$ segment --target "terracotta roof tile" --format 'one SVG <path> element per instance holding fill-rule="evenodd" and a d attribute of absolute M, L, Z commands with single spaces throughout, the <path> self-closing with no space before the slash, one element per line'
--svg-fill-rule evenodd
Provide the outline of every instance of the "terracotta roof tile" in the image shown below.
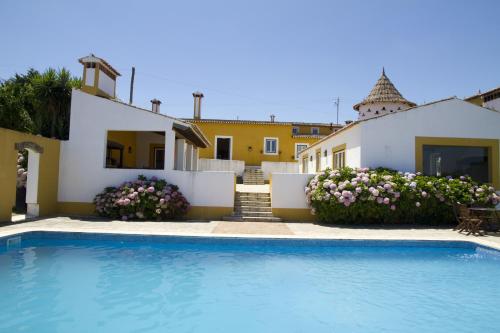
<path fill-rule="evenodd" d="M 416 106 L 416 104 L 405 99 L 385 74 L 385 70 L 384 69 L 381 76 L 378 80 L 368 96 L 361 102 L 353 106 L 354 109 L 359 111 L 360 106 L 366 104 L 380 102 L 387 102 L 402 103 L 407 105 L 410 107 Z"/>

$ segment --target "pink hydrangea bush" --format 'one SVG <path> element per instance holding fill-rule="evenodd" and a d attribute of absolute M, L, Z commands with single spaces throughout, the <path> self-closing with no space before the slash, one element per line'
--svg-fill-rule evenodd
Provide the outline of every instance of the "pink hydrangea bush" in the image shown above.
<path fill-rule="evenodd" d="M 179 190 L 176 185 L 169 184 L 164 180 L 160 180 L 153 177 L 149 179 L 143 176 L 139 176 L 137 180 L 123 183 L 118 187 L 109 187 L 94 197 L 94 203 L 96 207 L 96 212 L 101 216 L 125 220 L 163 220 L 181 217 L 186 214 L 190 206 L 189 203 Z"/>
<path fill-rule="evenodd" d="M 327 223 L 373 223 L 388 222 L 438 224 L 454 223 L 453 204 L 463 204 L 471 206 L 492 206 L 497 204 L 500 200 L 493 187 L 486 185 L 480 185 L 472 181 L 471 177 L 463 176 L 458 178 L 446 177 L 432 177 L 419 174 L 397 172 L 386 169 L 370 169 L 366 168 L 358 169 L 345 168 L 338 170 L 328 169 L 313 177 L 305 189 L 306 199 L 312 210 L 313 214 L 317 215 L 320 221 Z"/>

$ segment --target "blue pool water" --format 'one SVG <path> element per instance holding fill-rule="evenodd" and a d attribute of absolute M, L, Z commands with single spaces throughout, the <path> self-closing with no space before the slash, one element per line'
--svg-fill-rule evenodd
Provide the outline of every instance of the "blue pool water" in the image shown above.
<path fill-rule="evenodd" d="M 281 332 L 500 332 L 500 252 L 461 242 L 338 241 L 221 239 L 35 232 L 22 234 L 20 238 L 0 239 L 0 332 Z"/>

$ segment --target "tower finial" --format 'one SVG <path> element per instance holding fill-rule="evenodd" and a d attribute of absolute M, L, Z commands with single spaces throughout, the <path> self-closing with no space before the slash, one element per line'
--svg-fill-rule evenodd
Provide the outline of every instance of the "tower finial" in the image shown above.
<path fill-rule="evenodd" d="M 383 68 L 382 75 L 385 75 L 385 69 L 383 65 Z"/>

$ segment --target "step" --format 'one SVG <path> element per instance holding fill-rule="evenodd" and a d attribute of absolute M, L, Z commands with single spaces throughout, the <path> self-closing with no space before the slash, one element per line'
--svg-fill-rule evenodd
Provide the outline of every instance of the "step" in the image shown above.
<path fill-rule="evenodd" d="M 243 203 L 235 203 L 234 207 L 235 209 L 239 209 L 239 207 L 252 207 L 256 209 L 256 210 L 260 210 L 260 208 L 272 208 L 271 204 L 269 203 L 264 203 L 262 204 L 249 202 L 245 202 Z"/>
<path fill-rule="evenodd" d="M 271 206 L 271 200 L 235 200 L 235 205 L 244 206 Z"/>
<path fill-rule="evenodd" d="M 268 192 L 233 192 L 237 195 L 246 195 L 258 197 L 266 196 L 270 196 L 272 194 Z"/>
<path fill-rule="evenodd" d="M 272 212 L 272 208 L 269 204 L 269 206 L 263 206 L 249 205 L 246 205 L 242 206 L 235 206 L 235 210 L 244 211 L 255 211 L 268 212 Z"/>
<path fill-rule="evenodd" d="M 248 197 L 245 197 L 241 198 L 235 198 L 235 203 L 241 203 L 243 206 L 245 202 L 254 203 L 271 203 L 271 199 L 269 198 L 260 198 Z"/>
<path fill-rule="evenodd" d="M 246 200 L 264 200 L 271 199 L 271 196 L 267 193 L 262 193 L 268 195 L 237 195 L 236 194 L 235 199 Z"/>
<path fill-rule="evenodd" d="M 270 193 L 266 192 L 257 192 L 253 193 L 249 192 L 235 192 L 236 197 L 243 197 L 262 198 L 268 198 L 270 197 Z"/>
<path fill-rule="evenodd" d="M 243 217 L 268 217 L 272 218 L 273 216 L 272 212 L 258 212 L 253 211 L 247 212 L 240 212 L 236 211 L 235 214 Z"/>
<path fill-rule="evenodd" d="M 243 221 L 250 222 L 282 222 L 282 220 L 281 218 L 273 217 L 258 217 L 254 216 L 250 217 L 243 216 L 242 219 Z"/>
<path fill-rule="evenodd" d="M 222 217 L 223 222 L 224 221 L 245 222 L 280 222 L 284 221 L 280 218 L 274 217 L 259 217 L 251 216 L 253 217 L 241 216 L 234 215 L 230 216 L 226 216 Z"/>

